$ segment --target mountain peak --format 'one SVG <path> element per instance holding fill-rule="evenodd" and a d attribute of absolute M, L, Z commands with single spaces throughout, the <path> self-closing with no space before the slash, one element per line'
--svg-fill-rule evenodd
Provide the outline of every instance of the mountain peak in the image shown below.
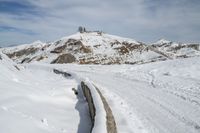
<path fill-rule="evenodd" d="M 23 45 L 10 48 L 4 48 L 5 53 L 14 60 L 19 63 L 28 63 L 37 61 L 49 63 L 67 63 L 90 64 L 136 64 L 152 62 L 176 58 L 183 58 L 195 56 L 200 55 L 199 48 L 199 44 L 195 45 L 194 44 L 182 45 L 181 46 L 177 43 L 169 41 L 165 39 L 161 39 L 156 42 L 150 46 L 132 39 L 122 37 L 118 36 L 112 35 L 98 31 L 88 31 L 84 28 L 80 28 L 80 32 L 74 34 L 60 39 L 54 42 L 47 43 L 43 43 L 40 41 L 33 42 L 32 44 L 27 45 Z"/>
<path fill-rule="evenodd" d="M 163 44 L 168 43 L 166 44 L 173 42 L 168 40 L 167 40 L 163 38 L 161 39 L 160 39 L 155 43 L 153 44 Z"/>

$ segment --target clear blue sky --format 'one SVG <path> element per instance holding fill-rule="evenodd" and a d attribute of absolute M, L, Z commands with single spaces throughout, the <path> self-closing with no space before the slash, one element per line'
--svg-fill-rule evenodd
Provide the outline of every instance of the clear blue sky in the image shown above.
<path fill-rule="evenodd" d="M 0 0 L 0 46 L 6 46 L 15 44 L 30 43 L 37 40 L 46 41 L 52 41 L 74 33 L 77 31 L 78 26 L 84 26 L 89 29 L 94 30 L 101 30 L 107 33 L 135 39 L 139 41 L 148 42 L 154 42 L 161 38 L 163 38 L 174 41 L 185 42 L 200 42 L 200 0 Z"/>

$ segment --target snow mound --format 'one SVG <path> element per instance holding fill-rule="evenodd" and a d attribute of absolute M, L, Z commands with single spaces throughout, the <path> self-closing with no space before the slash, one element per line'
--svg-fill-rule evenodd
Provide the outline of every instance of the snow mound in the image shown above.
<path fill-rule="evenodd" d="M 94 125 L 92 131 L 92 133 L 105 133 L 107 132 L 106 125 L 106 114 L 102 100 L 96 89 L 92 83 L 91 83 L 89 79 L 86 79 L 84 82 L 85 84 L 90 90 L 94 104 L 95 108 L 95 118 Z"/>

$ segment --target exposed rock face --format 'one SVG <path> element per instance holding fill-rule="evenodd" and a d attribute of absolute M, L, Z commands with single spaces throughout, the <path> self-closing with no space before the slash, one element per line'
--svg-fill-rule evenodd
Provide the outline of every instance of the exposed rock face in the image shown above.
<path fill-rule="evenodd" d="M 38 50 L 40 49 L 37 48 L 26 48 L 28 49 L 24 49 L 8 54 L 6 55 L 11 58 L 16 57 L 20 57 L 20 56 L 33 54 Z"/>
<path fill-rule="evenodd" d="M 102 33 L 99 36 L 99 32 L 87 31 L 83 33 L 78 33 L 73 35 L 69 37 L 65 37 L 55 42 L 43 43 L 39 43 L 24 46 L 9 48 L 8 49 L 4 48 L 6 54 L 12 59 L 18 63 L 29 63 L 37 61 L 48 63 L 68 63 L 75 62 L 81 64 L 101 64 L 105 65 L 114 64 L 140 64 L 179 58 L 187 58 L 195 56 L 200 56 L 200 44 L 187 44 L 179 43 L 163 40 L 157 42 L 149 45 L 131 39 L 123 38 Z M 50 60 L 56 58 L 54 57 L 59 57 L 55 60 Z M 69 53 L 66 55 L 64 54 Z"/>
<path fill-rule="evenodd" d="M 67 45 L 65 43 L 65 45 L 58 47 L 57 47 L 52 51 L 49 52 L 53 53 L 61 53 L 66 49 Z"/>
<path fill-rule="evenodd" d="M 45 56 L 40 56 L 42 57 L 37 58 L 37 61 L 40 61 L 46 58 L 49 58 Z"/>
<path fill-rule="evenodd" d="M 30 58 L 24 58 L 21 62 L 21 64 L 26 63 L 28 63 L 30 60 Z"/>
<path fill-rule="evenodd" d="M 50 63 L 53 64 L 57 64 L 55 63 L 59 64 L 72 63 L 76 61 L 76 59 L 72 54 L 66 53 L 68 54 L 63 54 L 59 56 L 54 60 Z"/>
<path fill-rule="evenodd" d="M 81 45 L 80 50 L 81 51 L 84 53 L 92 53 L 92 51 L 90 47 L 88 46 Z"/>

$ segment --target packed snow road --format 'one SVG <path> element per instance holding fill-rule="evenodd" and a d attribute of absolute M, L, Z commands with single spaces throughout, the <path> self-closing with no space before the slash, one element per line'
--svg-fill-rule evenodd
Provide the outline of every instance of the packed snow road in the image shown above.
<path fill-rule="evenodd" d="M 138 132 L 161 133 L 200 133 L 200 64 L 200 57 L 194 57 L 196 58 L 184 59 L 140 65 L 112 65 L 108 66 L 82 65 L 84 66 L 76 65 L 70 65 L 60 66 L 60 67 L 69 71 L 72 71 L 83 77 L 87 77 L 94 81 L 101 90 L 103 94 L 107 99 L 113 111 L 117 123 L 118 131 L 120 132 Z"/>

